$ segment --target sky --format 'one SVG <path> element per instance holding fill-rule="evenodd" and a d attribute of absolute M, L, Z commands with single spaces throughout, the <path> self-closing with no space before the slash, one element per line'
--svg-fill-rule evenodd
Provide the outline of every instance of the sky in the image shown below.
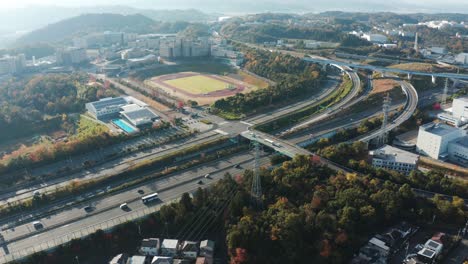
<path fill-rule="evenodd" d="M 455 12 L 468 13 L 468 0 L 395 0 L 388 2 L 381 0 L 254 0 L 237 0 L 233 1 L 215 0 L 64 0 L 3 0 L 0 5 L 0 9 L 11 9 L 35 5 L 47 5 L 66 6 L 70 7 L 79 6 L 114 5 L 127 5 L 132 7 L 162 9 L 168 8 L 172 9 L 177 8 L 183 9 L 190 8 L 195 8 L 204 9 L 210 11 L 227 11 L 215 9 L 227 9 L 232 8 L 249 11 L 257 9 L 260 11 L 267 11 L 266 8 L 288 11 L 297 10 L 315 11 L 332 10 L 349 10 L 356 11 L 360 9 L 368 9 L 363 11 L 374 11 L 423 12 Z"/>

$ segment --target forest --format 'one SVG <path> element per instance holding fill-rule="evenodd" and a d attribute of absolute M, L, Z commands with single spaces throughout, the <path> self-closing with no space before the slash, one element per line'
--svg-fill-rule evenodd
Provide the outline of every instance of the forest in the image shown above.
<path fill-rule="evenodd" d="M 25 136 L 45 131 L 49 131 L 57 129 L 62 123 L 54 118 L 63 114 L 78 113 L 83 111 L 87 102 L 96 100 L 99 98 L 116 95 L 115 91 L 104 88 L 98 85 L 87 85 L 89 78 L 87 74 L 77 73 L 75 74 L 58 74 L 38 75 L 30 78 L 14 79 L 0 85 L 0 128 L 0 143 L 9 139 Z"/>
<path fill-rule="evenodd" d="M 231 113 L 235 116 L 242 116 L 253 112 L 262 107 L 266 107 L 273 104 L 280 104 L 299 97 L 318 92 L 320 82 L 324 77 L 323 73 L 318 65 L 307 63 L 298 58 L 273 52 L 273 53 L 267 51 L 250 49 L 245 48 L 245 61 L 244 68 L 247 70 L 276 82 L 276 84 L 265 89 L 256 90 L 246 94 L 237 94 L 234 96 L 218 100 L 212 105 L 212 111 L 217 112 Z"/>

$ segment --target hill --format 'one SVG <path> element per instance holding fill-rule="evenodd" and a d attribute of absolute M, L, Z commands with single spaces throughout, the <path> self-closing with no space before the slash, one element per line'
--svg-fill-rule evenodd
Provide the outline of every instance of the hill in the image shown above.
<path fill-rule="evenodd" d="M 194 22 L 204 22 L 216 19 L 216 16 L 212 15 L 193 9 L 161 10 L 132 8 L 128 6 L 117 6 L 66 7 L 50 6 L 33 6 L 11 10 L 0 10 L 0 32 L 18 32 L 35 30 L 60 21 L 66 19 L 85 14 L 89 14 L 108 13 L 125 15 L 142 14 L 156 21 L 169 22 L 181 21 Z"/>
<path fill-rule="evenodd" d="M 145 16 L 137 14 L 138 15 L 102 14 L 87 14 L 63 20 L 26 34 L 18 39 L 16 45 L 22 45 L 40 42 L 56 42 L 73 36 L 79 34 L 103 31 L 119 31 L 128 32 L 147 33 L 152 32 L 157 25 L 155 21 Z"/>

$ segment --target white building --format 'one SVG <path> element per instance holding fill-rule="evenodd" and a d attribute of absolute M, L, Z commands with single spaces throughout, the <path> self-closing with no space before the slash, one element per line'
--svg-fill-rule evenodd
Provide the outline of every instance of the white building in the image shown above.
<path fill-rule="evenodd" d="M 104 118 L 110 118 L 118 116 L 120 112 L 122 107 L 129 104 L 127 100 L 122 97 L 118 97 L 114 98 L 108 97 L 95 102 L 91 102 L 86 104 L 86 108 L 91 115 L 97 119 L 100 120 Z"/>
<path fill-rule="evenodd" d="M 173 261 L 172 257 L 154 256 L 150 263 L 151 264 L 172 264 L 173 262 Z"/>
<path fill-rule="evenodd" d="M 363 33 L 362 38 L 365 39 L 370 42 L 375 43 L 383 43 L 387 42 L 387 36 L 379 34 L 372 34 L 368 33 L 370 34 L 364 34 Z"/>
<path fill-rule="evenodd" d="M 150 238 L 148 239 L 143 239 L 140 248 L 140 253 L 144 255 L 155 256 L 159 255 L 160 241 L 158 238 Z"/>
<path fill-rule="evenodd" d="M 180 250 L 184 258 L 192 259 L 196 259 L 197 258 L 199 249 L 198 246 L 197 242 L 191 241 L 184 241 L 181 245 Z"/>
<path fill-rule="evenodd" d="M 448 146 L 450 142 L 459 138 L 463 137 L 466 133 L 464 130 L 452 127 L 445 124 L 432 122 L 424 125 L 420 126 L 419 131 L 417 142 L 417 151 L 420 153 L 428 156 L 435 159 L 441 159 L 443 160 L 449 157 Z"/>
<path fill-rule="evenodd" d="M 26 59 L 24 54 L 19 54 L 15 56 L 10 56 L 8 55 L 1 58 L 0 59 L 0 75 L 7 74 L 12 74 L 21 73 L 24 69 L 26 66 Z"/>
<path fill-rule="evenodd" d="M 468 97 L 459 97 L 461 98 L 456 98 L 453 100 L 452 107 L 452 113 L 454 117 L 463 120 L 468 120 Z"/>
<path fill-rule="evenodd" d="M 457 63 L 464 64 L 468 64 L 468 53 L 461 53 L 455 56 L 455 60 Z"/>
<path fill-rule="evenodd" d="M 69 47 L 69 48 L 60 49 L 56 51 L 56 58 L 57 64 L 62 65 L 79 64 L 87 61 L 88 59 L 86 51 L 86 49 L 82 48 L 73 47 Z"/>
<path fill-rule="evenodd" d="M 393 170 L 400 172 L 404 174 L 409 174 L 411 171 L 416 169 L 419 158 L 419 155 L 409 152 L 387 145 L 384 146 L 369 153 L 372 157 L 372 165 L 375 167 L 388 169 Z"/>
<path fill-rule="evenodd" d="M 429 49 L 432 55 L 433 54 L 447 54 L 447 49 L 444 47 L 433 47 L 429 48 Z"/>
<path fill-rule="evenodd" d="M 448 145 L 448 150 L 449 158 L 451 161 L 464 166 L 467 167 L 468 165 L 468 136 L 465 136 L 450 142 Z"/>
<path fill-rule="evenodd" d="M 161 255 L 164 256 L 174 257 L 177 253 L 178 241 L 177 239 L 164 239 L 161 245 Z"/>

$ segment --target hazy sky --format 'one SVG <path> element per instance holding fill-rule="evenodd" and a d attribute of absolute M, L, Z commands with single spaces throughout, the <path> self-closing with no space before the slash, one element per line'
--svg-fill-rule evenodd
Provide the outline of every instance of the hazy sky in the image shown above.
<path fill-rule="evenodd" d="M 219 9 L 227 9 L 232 8 L 250 10 L 257 9 L 261 10 L 267 8 L 289 11 L 287 10 L 323 11 L 323 9 L 346 10 L 352 10 L 369 9 L 363 11 L 384 11 L 413 12 L 417 11 L 426 12 L 442 12 L 446 11 L 455 12 L 468 13 L 468 0 L 394 0 L 390 1 L 376 0 L 252 0 L 236 0 L 232 1 L 220 0 L 1 0 L 0 9 L 8 9 L 34 5 L 80 6 L 107 5 L 126 5 L 135 7 L 161 9 L 166 8 L 197 8 L 212 11 Z"/>

